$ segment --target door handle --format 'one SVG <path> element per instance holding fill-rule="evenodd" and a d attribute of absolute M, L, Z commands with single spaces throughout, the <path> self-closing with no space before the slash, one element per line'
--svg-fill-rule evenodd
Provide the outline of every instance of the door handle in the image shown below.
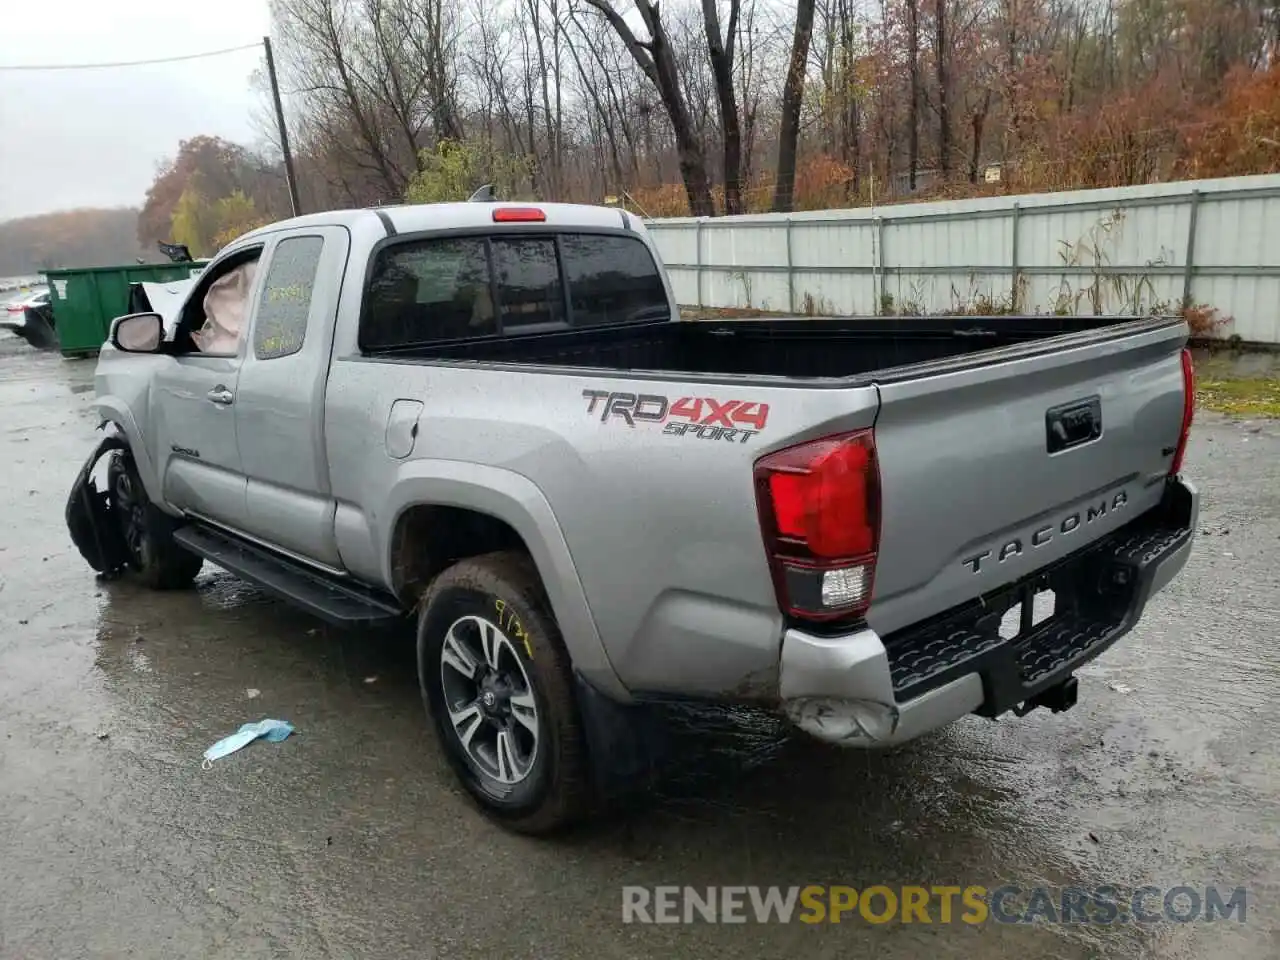
<path fill-rule="evenodd" d="M 225 405 L 233 404 L 234 394 L 223 385 L 218 385 L 207 393 L 207 399 L 216 404 Z"/>

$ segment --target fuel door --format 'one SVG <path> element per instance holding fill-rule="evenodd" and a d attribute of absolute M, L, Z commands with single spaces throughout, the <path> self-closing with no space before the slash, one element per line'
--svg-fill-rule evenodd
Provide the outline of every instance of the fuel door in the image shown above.
<path fill-rule="evenodd" d="M 424 406 L 421 401 L 406 399 L 397 399 L 392 405 L 389 413 L 385 431 L 385 446 L 388 456 L 394 459 L 404 459 L 413 452 L 418 432 L 418 421 Z"/>

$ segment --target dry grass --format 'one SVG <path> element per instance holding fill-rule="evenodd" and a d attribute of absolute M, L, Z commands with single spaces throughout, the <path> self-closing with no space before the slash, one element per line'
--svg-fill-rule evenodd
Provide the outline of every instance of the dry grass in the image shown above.
<path fill-rule="evenodd" d="M 1235 416 L 1280 419 L 1280 379 L 1256 377 L 1215 378 L 1201 377 L 1197 379 L 1197 398 L 1199 405 L 1207 409 Z"/>
<path fill-rule="evenodd" d="M 1238 417 L 1280 419 L 1280 355 L 1260 353 L 1250 354 L 1222 350 L 1209 353 L 1197 351 L 1195 366 L 1198 404 L 1203 408 Z"/>

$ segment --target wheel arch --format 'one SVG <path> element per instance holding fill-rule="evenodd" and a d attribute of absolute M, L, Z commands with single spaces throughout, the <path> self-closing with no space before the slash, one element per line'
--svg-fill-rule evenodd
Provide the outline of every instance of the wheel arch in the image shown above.
<path fill-rule="evenodd" d="M 504 469 L 455 461 L 418 460 L 404 465 L 390 493 L 378 541 L 383 544 L 383 580 L 405 603 L 413 603 L 435 576 L 460 559 L 503 549 L 520 549 L 531 556 L 575 668 L 605 692 L 622 699 L 630 699 L 607 657 L 565 537 L 547 500 L 530 479 Z"/>
<path fill-rule="evenodd" d="M 164 510 L 160 479 L 155 465 L 145 444 L 141 439 L 141 431 L 128 407 L 110 398 L 101 398 L 97 404 L 100 417 L 99 428 L 104 431 L 111 431 L 123 441 L 133 459 L 147 495 L 153 504 Z"/>

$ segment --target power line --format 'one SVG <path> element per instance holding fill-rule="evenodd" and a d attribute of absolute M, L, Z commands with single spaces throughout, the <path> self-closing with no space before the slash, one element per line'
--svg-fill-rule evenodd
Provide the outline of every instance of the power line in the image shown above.
<path fill-rule="evenodd" d="M 129 67 L 178 62 L 218 56 L 263 47 L 260 42 L 217 50 L 178 56 L 119 62 L 76 64 L 12 65 L 0 65 L 0 71 L 49 71 L 82 70 Z"/>

